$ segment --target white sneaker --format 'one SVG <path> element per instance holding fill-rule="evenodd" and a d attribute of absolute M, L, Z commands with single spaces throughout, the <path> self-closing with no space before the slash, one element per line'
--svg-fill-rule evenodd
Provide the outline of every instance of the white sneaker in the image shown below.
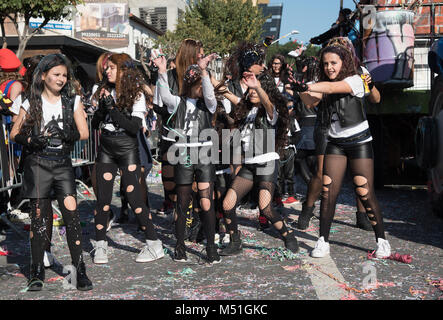
<path fill-rule="evenodd" d="M 164 257 L 164 252 L 161 240 L 160 241 L 159 239 L 154 241 L 150 240 L 146 240 L 146 244 L 139 254 L 138 255 L 136 259 L 136 262 L 140 262 L 141 263 L 153 261 L 161 258 Z"/>
<path fill-rule="evenodd" d="M 111 209 L 109 214 L 110 214 L 108 221 L 106 232 L 107 232 L 112 228 L 114 220 L 115 220 L 115 217 L 112 211 Z"/>
<path fill-rule="evenodd" d="M 319 238 L 315 246 L 315 247 L 311 253 L 311 256 L 315 258 L 321 258 L 326 256 L 330 254 L 330 247 L 329 243 L 324 241 L 324 237 L 323 236 Z"/>
<path fill-rule="evenodd" d="M 377 249 L 375 254 L 376 258 L 385 258 L 390 256 L 391 254 L 391 248 L 389 243 L 387 240 L 380 238 L 379 237 L 377 244 Z"/>
<path fill-rule="evenodd" d="M 52 254 L 50 252 L 46 251 L 44 253 L 44 257 L 43 261 L 44 263 L 44 267 L 47 268 L 51 267 L 54 263 L 54 258 Z"/>
<path fill-rule="evenodd" d="M 102 241 L 97 241 L 96 244 L 94 258 L 94 263 L 97 264 L 104 264 L 108 263 L 107 250 L 108 252 L 107 242 L 104 240 L 100 240 Z"/>
<path fill-rule="evenodd" d="M 9 218 L 11 222 L 21 222 L 30 218 L 29 214 L 25 212 L 23 212 L 19 209 L 15 209 L 11 211 L 9 215 Z"/>

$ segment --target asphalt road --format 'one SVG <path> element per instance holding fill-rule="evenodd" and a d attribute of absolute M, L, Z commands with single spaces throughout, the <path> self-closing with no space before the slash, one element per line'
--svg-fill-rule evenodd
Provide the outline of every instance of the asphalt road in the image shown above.
<path fill-rule="evenodd" d="M 30 249 L 29 241 L 19 238 L 11 229 L 0 238 L 0 246 L 10 254 L 0 257 L 0 300 L 143 300 L 380 300 L 438 300 L 443 298 L 443 220 L 429 213 L 426 190 L 420 189 L 401 189 L 387 188 L 376 191 L 383 213 L 386 233 L 393 252 L 411 255 L 413 261 L 409 264 L 385 259 L 368 259 L 368 253 L 376 249 L 374 233 L 355 228 L 355 200 L 351 184 L 347 181 L 340 194 L 330 238 L 331 254 L 329 258 L 315 259 L 308 257 L 318 237 L 319 220 L 314 217 L 308 230 L 304 232 L 295 229 L 302 250 L 294 255 L 284 249 L 283 242 L 272 228 L 265 232 L 257 230 L 257 210 L 238 210 L 244 248 L 242 255 L 231 257 L 223 257 L 222 263 L 210 267 L 204 260 L 204 245 L 189 243 L 188 264 L 175 263 L 171 257 L 175 242 L 170 219 L 166 216 L 153 215 L 154 222 L 167 254 L 162 260 L 141 264 L 135 262 L 135 258 L 143 245 L 143 235 L 138 232 L 133 214 L 130 223 L 122 225 L 115 224 L 108 233 L 109 261 L 108 265 L 94 265 L 90 253 L 94 242 L 93 209 L 95 202 L 92 196 L 85 195 L 85 199 L 78 200 L 83 228 L 83 243 L 87 272 L 94 285 L 93 291 L 83 292 L 66 288 L 64 266 L 71 264 L 63 228 L 54 226 L 53 243 L 53 252 L 57 260 L 56 266 L 47 270 L 45 288 L 39 292 L 26 292 L 26 279 L 29 275 Z M 300 202 L 279 209 L 290 229 L 294 227 L 301 209 Z M 153 209 L 159 207 L 162 200 L 161 186 L 153 183 L 150 187 L 150 197 Z M 114 196 L 112 210 L 119 214 L 120 200 Z M 23 224 L 15 224 L 28 239 L 29 233 Z M 297 192 L 300 197 L 304 194 L 306 186 L 298 185 Z"/>

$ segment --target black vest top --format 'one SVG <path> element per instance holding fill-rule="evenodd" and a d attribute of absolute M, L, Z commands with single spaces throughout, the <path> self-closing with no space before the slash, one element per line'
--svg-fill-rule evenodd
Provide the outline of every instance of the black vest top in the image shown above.
<path fill-rule="evenodd" d="M 62 95 L 61 99 L 62 101 L 63 131 L 68 132 L 72 132 L 77 131 L 77 129 L 74 118 L 74 110 L 75 96 L 69 98 Z M 74 142 L 70 143 L 63 141 L 62 144 L 62 148 L 58 149 L 50 148 L 46 147 L 46 148 L 38 152 L 37 154 L 43 156 L 54 157 L 69 156 L 74 147 Z M 40 132 L 40 129 L 34 126 L 34 132 Z"/>
<path fill-rule="evenodd" d="M 328 129 L 331 123 L 332 114 L 336 113 L 339 119 L 341 128 L 344 128 L 356 125 L 366 120 L 367 120 L 366 113 L 364 109 L 364 97 L 360 98 L 346 94 L 335 94 L 331 95 L 328 95 L 320 105 L 320 108 L 318 116 L 322 129 Z"/>
<path fill-rule="evenodd" d="M 203 99 L 198 99 L 196 104 L 197 114 L 198 129 L 200 133 L 202 130 L 212 128 L 212 115 L 207 108 L 205 104 Z M 181 100 L 176 110 L 174 118 L 174 122 L 175 128 L 183 130 L 185 128 L 186 114 L 186 98 L 181 96 Z"/>

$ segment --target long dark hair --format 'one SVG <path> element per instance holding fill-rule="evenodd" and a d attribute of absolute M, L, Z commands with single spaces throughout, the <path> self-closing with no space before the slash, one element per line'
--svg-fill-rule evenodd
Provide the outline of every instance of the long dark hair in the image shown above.
<path fill-rule="evenodd" d="M 197 56 L 203 46 L 202 42 L 198 40 L 190 39 L 186 39 L 182 41 L 182 42 L 178 51 L 177 52 L 175 60 L 179 91 L 180 95 L 184 95 L 183 87 L 184 83 L 183 82 L 184 76 L 186 71 L 189 66 L 197 63 Z"/>
<path fill-rule="evenodd" d="M 61 90 L 60 95 L 69 99 L 75 96 L 74 78 L 71 65 L 68 59 L 63 54 L 50 54 L 41 59 L 34 71 L 28 97 L 30 107 L 20 132 L 22 134 L 29 135 L 32 131 L 33 127 L 36 125 L 39 130 L 41 130 L 41 126 L 43 114 L 42 105 L 42 96 L 45 86 L 42 76 L 50 70 L 55 67 L 62 65 L 66 66 L 67 70 L 67 82 Z"/>
<path fill-rule="evenodd" d="M 334 46 L 328 46 L 321 50 L 320 55 L 320 64 L 319 77 L 319 81 L 331 81 L 324 71 L 323 62 L 324 55 L 327 53 L 333 53 L 338 55 L 342 61 L 342 66 L 337 78 L 332 81 L 341 81 L 350 76 L 357 74 L 357 72 L 352 53 L 344 46 L 332 45 Z"/>
<path fill-rule="evenodd" d="M 262 88 L 267 94 L 270 100 L 274 105 L 278 114 L 278 119 L 276 125 L 276 152 L 280 152 L 286 144 L 289 124 L 289 116 L 287 104 L 287 101 L 277 88 L 274 79 L 269 74 L 265 73 L 259 76 L 259 80 Z M 243 98 L 234 110 L 233 112 L 233 116 L 235 123 L 235 127 L 240 128 L 253 106 L 249 99 Z M 258 111 L 255 121 L 258 123 L 262 117 L 266 117 L 266 110 L 262 105 Z"/>
<path fill-rule="evenodd" d="M 29 97 L 30 93 L 30 90 L 33 78 L 33 74 L 36 68 L 40 62 L 44 57 L 44 55 L 36 55 L 31 57 L 23 59 L 23 64 L 26 69 L 26 71 L 24 75 L 24 92 L 25 98 Z"/>
<path fill-rule="evenodd" d="M 286 83 L 288 82 L 289 73 L 288 72 L 288 66 L 283 55 L 279 54 L 275 54 L 269 61 L 267 67 L 269 73 L 274 77 L 279 77 L 281 82 Z M 278 75 L 274 74 L 273 67 L 273 63 L 276 59 L 280 60 L 281 63 L 281 67 Z"/>
<path fill-rule="evenodd" d="M 116 105 L 121 110 L 127 109 L 130 113 L 136 100 L 140 98 L 141 94 L 145 94 L 144 89 L 145 82 L 141 73 L 137 68 L 131 57 L 128 54 L 123 53 L 119 54 L 113 54 L 107 59 L 117 66 L 117 75 L 115 84 L 110 83 L 106 76 L 106 81 L 103 81 L 101 85 L 94 94 L 94 99 L 99 100 L 99 96 L 102 89 L 105 88 L 109 90 L 115 87 L 116 93 Z"/>

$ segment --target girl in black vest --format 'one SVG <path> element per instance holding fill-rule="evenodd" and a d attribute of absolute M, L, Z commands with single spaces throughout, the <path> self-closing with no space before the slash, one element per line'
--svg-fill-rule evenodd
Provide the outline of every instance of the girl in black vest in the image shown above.
<path fill-rule="evenodd" d="M 154 106 L 154 110 L 159 116 L 161 127 L 160 131 L 161 137 L 159 151 L 159 155 L 161 159 L 162 180 L 164 189 L 164 198 L 163 206 L 158 211 L 158 213 L 171 213 L 171 212 L 176 201 L 176 194 L 174 178 L 174 167 L 167 161 L 167 151 L 174 142 L 167 138 L 169 132 L 168 128 L 173 126 L 170 120 L 170 115 L 165 108 L 162 108 L 163 104 L 161 97 L 155 95 L 153 100 Z M 176 55 L 175 62 L 176 67 L 167 71 L 167 80 L 170 90 L 173 95 L 178 95 L 183 86 L 183 77 L 186 70 L 191 64 L 196 64 L 199 58 L 203 57 L 203 45 L 200 41 L 192 39 L 186 39 L 182 41 Z"/>
<path fill-rule="evenodd" d="M 283 220 L 272 208 L 272 202 L 275 184 L 276 162 L 281 156 L 277 153 L 285 143 L 287 137 L 288 121 L 288 111 L 286 105 L 286 100 L 276 88 L 273 77 L 263 73 L 259 82 L 253 72 L 243 72 L 244 82 L 248 87 L 248 92 L 246 98 L 242 99 L 233 112 L 235 124 L 241 137 L 234 136 L 234 142 L 241 138 L 243 164 L 227 192 L 223 202 L 223 213 L 230 239 L 228 246 L 221 251 L 219 255 L 234 255 L 241 252 L 242 247 L 235 210 L 239 202 L 255 185 L 258 190 L 258 204 L 260 213 L 266 217 L 280 233 L 284 240 L 286 247 L 294 252 L 298 252 L 298 243 L 293 232 L 288 232 Z M 254 50 L 245 52 L 242 64 L 254 63 L 257 52 Z M 252 155 L 249 150 L 255 150 Z M 276 142 L 274 149 L 274 138 Z M 260 138 L 260 131 L 263 135 Z M 258 140 L 253 141 L 254 137 Z"/>
<path fill-rule="evenodd" d="M 121 181 L 129 203 L 134 212 L 140 227 L 145 234 L 146 244 L 137 257 L 135 262 L 148 262 L 164 257 L 162 243 L 157 237 L 150 214 L 142 196 L 140 182 L 142 178 L 137 136 L 146 112 L 146 104 L 143 78 L 130 57 L 126 54 L 112 54 L 108 60 L 106 68 L 107 79 L 97 90 L 94 98 L 99 102 L 99 109 L 93 114 L 92 127 L 101 129 L 100 146 L 96 160 L 97 204 L 95 212 L 96 241 L 94 263 L 101 264 L 108 263 L 106 233 L 106 228 L 113 192 L 114 179 L 118 168 L 121 172 Z"/>
<path fill-rule="evenodd" d="M 323 187 L 320 214 L 320 237 L 311 255 L 315 257 L 323 257 L 329 254 L 329 232 L 335 211 L 336 201 L 346 169 L 347 162 L 349 162 L 356 194 L 363 204 L 374 231 L 377 243 L 376 257 L 381 258 L 390 255 L 390 244 L 385 238 L 382 215 L 374 191 L 373 176 L 373 161 L 372 140 L 364 108 L 365 85 L 363 80 L 356 70 L 351 51 L 343 45 L 326 46 L 321 53 L 319 82 L 312 84 L 294 81 L 294 89 L 300 92 L 300 96 L 306 105 L 313 106 L 320 104 L 319 119 L 323 128 L 328 128 L 328 141 L 325 153 L 323 175 Z"/>
<path fill-rule="evenodd" d="M 28 291 L 38 291 L 42 289 L 45 273 L 43 262 L 43 257 L 45 249 L 50 238 L 50 232 L 47 228 L 47 219 L 53 219 L 46 214 L 51 206 L 50 193 L 53 189 L 55 193 L 66 225 L 67 239 L 73 265 L 77 271 L 77 289 L 82 290 L 92 290 L 92 284 L 86 274 L 82 254 L 82 234 L 76 200 L 76 191 L 70 155 L 75 140 L 84 140 L 88 138 L 89 134 L 80 97 L 74 94 L 72 70 L 66 58 L 59 54 L 52 54 L 43 58 L 36 68 L 28 99 L 23 103 L 17 120 L 13 127 L 12 138 L 26 148 L 28 153 L 24 165 L 23 194 L 25 198 L 31 198 L 31 230 L 30 234 L 32 259 L 31 266 L 31 277 L 28 287 Z"/>
<path fill-rule="evenodd" d="M 177 196 L 177 219 L 175 223 L 175 230 L 177 241 L 174 254 L 174 260 L 181 262 L 187 262 L 186 248 L 184 243 L 185 223 L 185 213 L 192 199 L 192 184 L 196 179 L 200 203 L 201 215 L 207 241 L 207 258 L 210 263 L 217 263 L 221 261 L 217 251 L 217 247 L 214 243 L 215 227 L 215 216 L 213 200 L 215 169 L 213 163 L 203 163 L 199 158 L 196 163 L 192 158 L 192 152 L 212 145 L 212 141 L 200 141 L 199 137 L 202 130 L 212 128 L 212 115 L 216 110 L 217 102 L 207 69 L 208 63 L 214 59 L 214 54 L 198 60 L 198 65 L 192 65 L 186 70 L 180 96 L 172 95 L 167 81 L 166 66 L 166 58 L 162 55 L 153 61 L 159 68 L 159 76 L 157 84 L 157 88 L 163 102 L 167 108 L 168 112 L 173 115 L 174 133 L 170 133 L 169 137 L 180 139 L 174 144 L 174 148 L 168 150 L 168 160 L 170 161 L 174 158 L 177 147 L 179 154 L 179 161 L 174 167 Z"/>

